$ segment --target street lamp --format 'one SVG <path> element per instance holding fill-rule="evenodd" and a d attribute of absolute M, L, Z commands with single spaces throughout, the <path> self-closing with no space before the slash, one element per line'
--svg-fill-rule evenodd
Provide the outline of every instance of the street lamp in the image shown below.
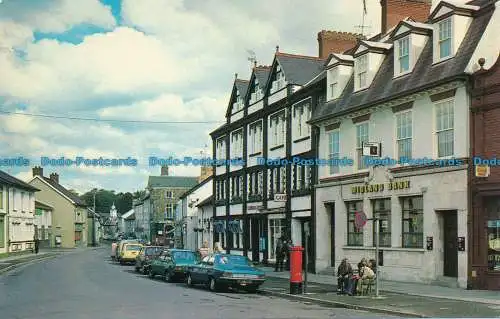
<path fill-rule="evenodd" d="M 96 215 L 96 190 L 94 190 L 93 195 L 93 216 L 92 220 L 93 224 L 93 228 L 92 232 L 93 236 L 93 247 L 96 247 L 96 229 L 95 231 L 96 225 L 96 221 L 95 223 Z"/>

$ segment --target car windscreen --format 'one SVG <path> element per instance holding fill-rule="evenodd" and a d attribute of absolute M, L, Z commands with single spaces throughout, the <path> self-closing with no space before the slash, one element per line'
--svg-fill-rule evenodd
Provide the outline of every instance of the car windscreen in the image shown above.
<path fill-rule="evenodd" d="M 140 245 L 126 245 L 125 248 L 125 250 L 130 251 L 141 251 L 139 250 L 143 247 Z"/>
<path fill-rule="evenodd" d="M 145 255 L 158 255 L 164 250 L 163 247 L 147 247 L 145 251 Z"/>
<path fill-rule="evenodd" d="M 190 261 L 194 261 L 196 260 L 196 256 L 193 252 L 185 251 L 175 251 L 177 252 L 173 252 L 173 258 L 176 260 Z"/>
<path fill-rule="evenodd" d="M 252 266 L 252 264 L 247 257 L 234 255 L 221 255 L 216 257 L 216 263 L 219 264 L 226 264 L 244 266 Z"/>

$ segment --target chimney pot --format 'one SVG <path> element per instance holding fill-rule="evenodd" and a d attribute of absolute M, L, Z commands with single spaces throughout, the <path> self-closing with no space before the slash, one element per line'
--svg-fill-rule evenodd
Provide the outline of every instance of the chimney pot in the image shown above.
<path fill-rule="evenodd" d="M 397 25 L 401 21 L 410 16 L 414 21 L 421 22 L 426 22 L 430 13 L 432 2 L 431 0 L 380 0 L 381 8 L 381 33 L 386 34 L 388 30 Z"/>
<path fill-rule="evenodd" d="M 162 166 L 161 169 L 161 176 L 168 176 L 169 174 L 169 167 L 167 166 Z"/>
<path fill-rule="evenodd" d="M 56 173 L 51 173 L 50 176 L 50 180 L 57 184 L 59 184 L 59 175 Z"/>
<path fill-rule="evenodd" d="M 43 168 L 39 166 L 34 166 L 32 169 L 32 173 L 33 177 L 38 176 L 43 177 Z"/>
<path fill-rule="evenodd" d="M 279 53 L 279 45 L 276 45 L 276 53 Z"/>

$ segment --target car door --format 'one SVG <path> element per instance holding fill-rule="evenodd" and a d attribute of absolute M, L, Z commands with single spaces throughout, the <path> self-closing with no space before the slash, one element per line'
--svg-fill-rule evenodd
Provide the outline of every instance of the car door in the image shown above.
<path fill-rule="evenodd" d="M 160 269 L 162 262 L 165 258 L 165 253 L 162 253 L 156 258 L 152 261 L 151 266 L 151 271 L 156 274 L 161 274 Z"/>
<path fill-rule="evenodd" d="M 204 283 L 208 283 L 209 281 L 209 275 L 213 272 L 214 262 L 214 256 L 208 256 L 208 258 L 201 271 L 200 272 L 200 281 Z"/>
<path fill-rule="evenodd" d="M 159 267 L 158 273 L 160 274 L 164 274 L 165 272 L 169 267 L 172 262 L 172 257 L 170 253 L 171 252 L 166 252 L 163 254 L 163 258 L 159 261 L 159 264 L 158 269 Z"/>
<path fill-rule="evenodd" d="M 197 282 L 198 282 L 202 280 L 202 272 L 205 267 L 205 266 L 208 261 L 209 257 L 207 256 L 203 258 L 200 263 L 197 264 L 192 266 L 191 279 Z"/>

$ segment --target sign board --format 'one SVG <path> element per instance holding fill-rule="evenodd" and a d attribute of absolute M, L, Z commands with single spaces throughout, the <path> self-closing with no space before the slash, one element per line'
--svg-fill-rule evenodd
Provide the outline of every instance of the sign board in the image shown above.
<path fill-rule="evenodd" d="M 362 152 L 363 156 L 376 157 L 381 157 L 381 143 L 369 142 L 363 142 L 362 147 Z"/>
<path fill-rule="evenodd" d="M 465 251 L 465 237 L 458 237 L 457 244 L 458 251 Z"/>
<path fill-rule="evenodd" d="M 367 217 L 365 213 L 363 212 L 356 212 L 355 215 L 355 225 L 357 229 L 361 228 L 365 226 L 367 222 Z"/>
<path fill-rule="evenodd" d="M 433 251 L 433 237 L 429 236 L 427 237 L 426 238 L 426 246 L 427 250 L 431 251 L 432 249 Z"/>
<path fill-rule="evenodd" d="M 377 192 L 392 191 L 405 190 L 410 188 L 410 180 L 400 180 L 386 183 L 361 185 L 351 186 L 351 193 L 354 194 L 373 193 Z"/>
<path fill-rule="evenodd" d="M 286 202 L 287 198 L 287 195 L 285 194 L 275 194 L 274 197 L 274 201 L 277 202 Z"/>
<path fill-rule="evenodd" d="M 487 165 L 476 165 L 475 168 L 475 176 L 478 177 L 488 177 L 490 174 L 490 167 Z"/>

